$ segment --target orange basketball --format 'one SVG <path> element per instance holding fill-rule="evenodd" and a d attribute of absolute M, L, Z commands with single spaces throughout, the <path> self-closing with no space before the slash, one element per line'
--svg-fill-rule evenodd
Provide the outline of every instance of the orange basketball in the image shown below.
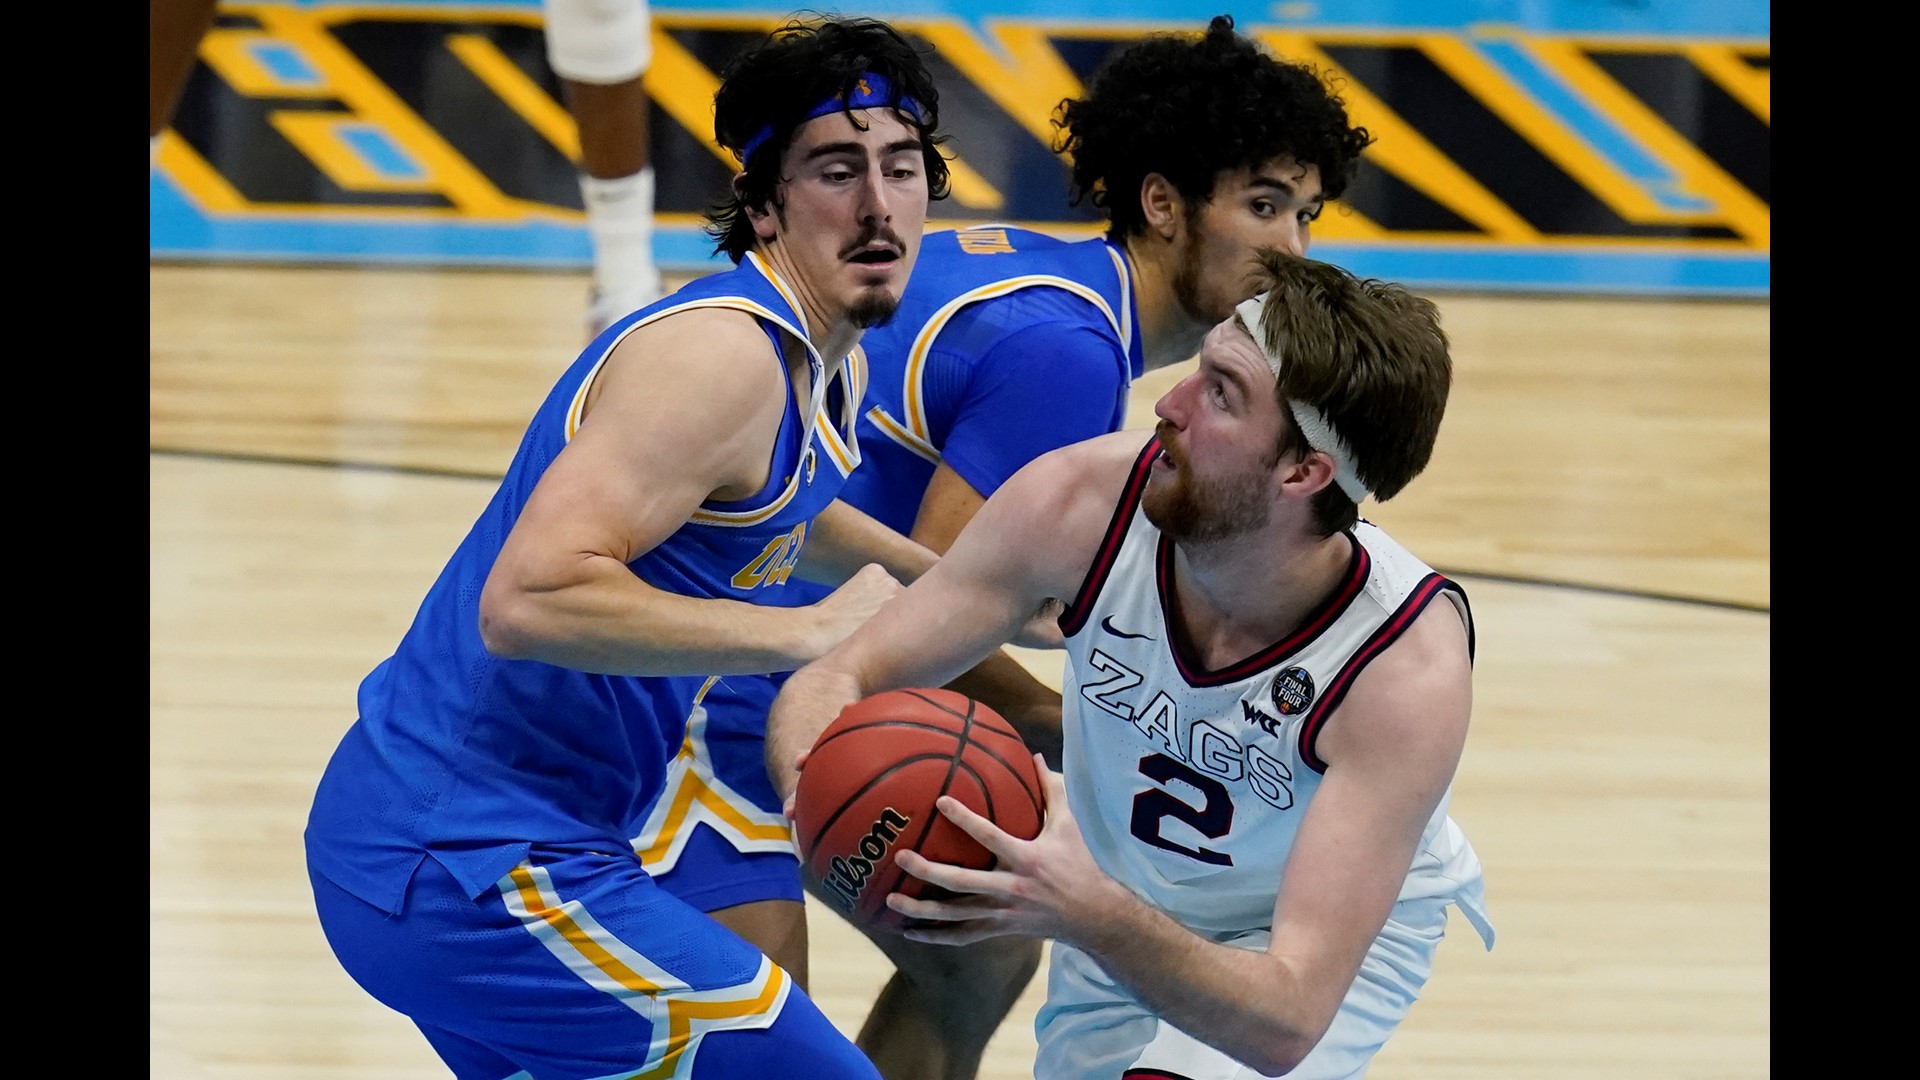
<path fill-rule="evenodd" d="M 990 852 L 934 808 L 939 795 L 950 795 L 1016 837 L 1029 840 L 1039 833 L 1043 815 L 1043 787 L 1032 753 L 1017 732 L 997 712 L 963 695 L 943 689 L 902 689 L 876 694 L 847 706 L 818 738 L 799 777 L 794 803 L 794 831 L 799 854 L 819 893 L 856 923 L 901 928 L 904 919 L 885 905 L 886 895 L 896 891 L 917 897 L 939 891 L 896 868 L 893 855 L 905 847 L 935 861 L 988 870 L 995 861 Z"/>

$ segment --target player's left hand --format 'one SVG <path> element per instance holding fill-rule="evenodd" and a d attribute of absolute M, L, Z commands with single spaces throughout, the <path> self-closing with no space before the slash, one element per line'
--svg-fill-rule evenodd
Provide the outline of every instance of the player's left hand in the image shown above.
<path fill-rule="evenodd" d="M 896 865 L 910 875 L 958 895 L 943 899 L 916 899 L 897 892 L 888 895 L 888 907 L 909 919 L 945 924 L 937 927 L 921 925 L 901 931 L 909 940 L 958 946 L 993 937 L 1012 935 L 1073 940 L 1075 924 L 1093 924 L 1102 918 L 1109 899 L 1122 901 L 1130 895 L 1095 864 L 1067 804 L 1062 775 L 1049 769 L 1040 755 L 1034 755 L 1043 780 L 1047 814 L 1041 831 L 1033 840 L 1018 839 L 948 795 L 935 803 L 940 812 L 988 849 L 998 861 L 992 870 L 977 870 L 929 860 L 910 850 L 896 853 Z"/>
<path fill-rule="evenodd" d="M 783 816 L 790 824 L 794 821 L 797 798 L 797 787 L 785 796 L 782 807 Z M 812 752 L 810 748 L 799 753 L 795 758 L 794 767 L 796 773 L 804 769 L 807 760 Z"/>

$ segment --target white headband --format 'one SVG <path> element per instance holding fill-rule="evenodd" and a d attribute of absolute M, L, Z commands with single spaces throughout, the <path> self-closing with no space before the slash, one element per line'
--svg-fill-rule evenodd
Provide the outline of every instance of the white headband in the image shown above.
<path fill-rule="evenodd" d="M 1371 493 L 1354 466 L 1353 453 L 1321 410 L 1312 404 L 1289 397 L 1287 404 L 1310 449 L 1328 453 L 1335 467 L 1335 483 L 1356 504 L 1363 502 Z M 1277 382 L 1280 377 L 1284 360 L 1267 350 L 1261 317 L 1269 295 L 1263 293 L 1240 303 L 1236 309 L 1247 330 L 1261 350 Z"/>

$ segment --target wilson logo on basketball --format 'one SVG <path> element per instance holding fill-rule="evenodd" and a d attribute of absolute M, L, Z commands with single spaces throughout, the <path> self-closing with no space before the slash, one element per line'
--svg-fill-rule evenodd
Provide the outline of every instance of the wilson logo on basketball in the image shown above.
<path fill-rule="evenodd" d="M 834 855 L 823 883 L 851 911 L 857 907 L 860 894 L 872 873 L 910 822 L 910 818 L 889 807 L 882 811 L 870 830 L 857 844 L 858 853 L 851 856 Z"/>

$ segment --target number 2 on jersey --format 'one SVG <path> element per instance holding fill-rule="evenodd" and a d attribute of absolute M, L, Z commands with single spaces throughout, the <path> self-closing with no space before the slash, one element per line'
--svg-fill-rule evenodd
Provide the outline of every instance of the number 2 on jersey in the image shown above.
<path fill-rule="evenodd" d="M 1139 772 L 1163 787 L 1175 780 L 1196 790 L 1205 798 L 1205 804 L 1197 808 L 1164 788 L 1140 792 L 1134 799 L 1130 828 L 1131 834 L 1145 843 L 1209 864 L 1226 866 L 1232 864 L 1231 856 L 1203 847 L 1191 848 L 1162 836 L 1164 818 L 1173 817 L 1209 839 L 1219 839 L 1231 830 L 1234 807 L 1225 785 L 1164 754 L 1154 754 L 1141 758 Z"/>

